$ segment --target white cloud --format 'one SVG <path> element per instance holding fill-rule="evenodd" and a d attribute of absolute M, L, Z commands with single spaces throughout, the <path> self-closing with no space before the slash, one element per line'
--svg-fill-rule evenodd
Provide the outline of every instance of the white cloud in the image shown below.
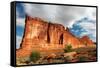
<path fill-rule="evenodd" d="M 80 35 L 81 37 L 89 34 L 88 32 L 82 32 Z"/>
<path fill-rule="evenodd" d="M 88 30 L 86 29 L 91 30 L 95 30 L 96 29 L 96 25 L 92 23 L 86 22 L 82 23 L 77 24 L 79 25 L 85 29 Z"/>
<path fill-rule="evenodd" d="M 93 20 L 94 22 L 94 23 L 83 21 L 83 22 L 79 24 L 84 29 L 87 31 L 81 34 L 82 35 L 91 35 L 96 38 L 96 8 L 92 7 L 83 7 L 69 6 L 65 6 L 53 5 L 49 5 L 35 4 L 30 4 L 24 3 L 23 5 L 25 13 L 32 17 L 39 17 L 43 19 L 48 21 L 55 22 L 62 24 L 65 26 L 69 27 L 71 28 L 73 24 L 78 23 L 75 21 L 77 21 L 85 17 L 86 17 L 90 20 Z M 18 17 L 17 21 L 17 25 L 19 25 L 24 26 L 25 24 L 24 22 L 26 21 L 23 19 L 19 19 Z"/>
<path fill-rule="evenodd" d="M 90 7 L 92 8 L 87 8 L 87 12 L 86 13 L 87 17 L 93 20 L 96 20 L 96 8 Z"/>
<path fill-rule="evenodd" d="M 86 31 L 85 32 L 83 31 L 80 35 L 81 37 L 85 35 L 87 35 L 94 41 L 96 41 L 96 24 L 94 23 L 84 21 L 80 23 L 77 23 L 77 25 L 81 26 L 83 30 L 84 28 Z"/>
<path fill-rule="evenodd" d="M 20 26 L 24 27 L 25 23 L 25 18 L 18 18 L 16 19 L 16 23 L 19 27 Z"/>
<path fill-rule="evenodd" d="M 20 36 L 16 36 L 16 48 L 18 49 L 20 46 L 21 40 L 22 42 L 22 37 Z"/>
<path fill-rule="evenodd" d="M 87 8 L 88 8 L 90 7 L 85 8 L 87 7 L 80 7 L 70 6 L 66 6 L 52 5 L 48 5 L 34 4 L 26 4 L 26 2 L 23 6 L 25 10 L 26 13 L 30 16 L 35 17 L 39 17 L 48 21 L 50 21 L 60 23 L 66 26 L 70 27 L 74 24 L 76 20 L 78 20 L 83 17 L 84 17 L 84 16 L 87 12 Z"/>

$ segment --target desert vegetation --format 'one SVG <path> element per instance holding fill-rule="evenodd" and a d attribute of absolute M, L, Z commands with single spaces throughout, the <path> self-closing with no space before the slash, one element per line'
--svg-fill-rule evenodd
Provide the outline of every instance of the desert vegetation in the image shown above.
<path fill-rule="evenodd" d="M 71 44 L 67 44 L 69 45 L 65 45 L 64 52 L 72 52 L 73 51 L 72 46 Z"/>
<path fill-rule="evenodd" d="M 36 51 L 33 51 L 30 56 L 30 61 L 35 62 L 40 59 L 40 53 Z"/>
<path fill-rule="evenodd" d="M 57 63 L 61 63 L 76 62 L 81 62 L 92 61 L 96 61 L 96 47 L 82 47 L 73 49 L 72 47 L 73 46 L 69 44 L 64 46 L 66 47 L 64 48 L 62 53 L 60 54 L 56 54 L 52 53 L 47 55 L 42 55 L 42 53 L 37 51 L 31 51 L 33 52 L 29 55 L 31 56 L 19 58 L 15 58 L 17 59 L 17 65 L 24 65 L 39 64 L 44 64 Z"/>

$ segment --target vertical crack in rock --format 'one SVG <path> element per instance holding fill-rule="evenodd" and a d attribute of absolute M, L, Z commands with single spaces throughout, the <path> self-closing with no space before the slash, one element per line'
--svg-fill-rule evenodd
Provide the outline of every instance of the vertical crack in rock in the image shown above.
<path fill-rule="evenodd" d="M 47 43 L 50 43 L 50 39 L 49 32 L 50 23 L 48 23 L 47 35 Z"/>
<path fill-rule="evenodd" d="M 63 35 L 62 33 L 59 40 L 59 44 L 63 44 Z"/>

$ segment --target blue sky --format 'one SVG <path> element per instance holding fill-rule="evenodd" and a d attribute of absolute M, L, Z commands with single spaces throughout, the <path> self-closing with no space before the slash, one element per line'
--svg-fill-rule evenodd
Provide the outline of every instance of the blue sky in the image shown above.
<path fill-rule="evenodd" d="M 65 6 L 49 5 L 33 4 L 21 3 L 17 3 L 16 6 L 16 30 L 17 36 L 16 34 L 17 39 L 16 43 L 16 47 L 19 48 L 22 38 L 24 30 L 25 20 L 25 14 L 26 14 L 32 17 L 39 17 L 48 21 L 50 21 L 54 23 L 57 23 L 55 22 L 62 24 L 66 27 L 69 27 L 70 31 L 76 36 L 79 37 L 83 37 L 81 36 L 87 35 L 94 41 L 96 41 L 96 8 L 86 7 L 88 8 L 84 7 L 80 7 L 70 6 Z"/>

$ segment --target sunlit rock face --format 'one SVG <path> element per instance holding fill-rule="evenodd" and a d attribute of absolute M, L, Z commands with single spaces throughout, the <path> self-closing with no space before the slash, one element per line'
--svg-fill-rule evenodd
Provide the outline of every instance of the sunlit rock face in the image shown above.
<path fill-rule="evenodd" d="M 81 37 L 81 40 L 73 35 L 67 27 L 66 29 L 63 25 L 55 23 L 48 22 L 36 17 L 34 18 L 27 16 L 26 17 L 25 24 L 24 35 L 22 41 L 20 45 L 20 47 L 16 52 L 17 57 L 22 57 L 29 56 L 32 51 L 35 50 L 49 54 L 50 53 L 58 53 L 63 52 L 63 48 L 64 48 L 66 44 L 71 44 L 72 46 L 72 48 L 84 47 L 84 41 L 85 39 L 88 44 L 93 44 L 92 41 L 89 40 L 89 37 L 88 39 L 83 37 L 82 39 Z"/>
<path fill-rule="evenodd" d="M 84 37 L 80 38 L 80 41 L 84 44 L 86 45 L 84 46 L 93 46 L 94 44 L 92 40 L 90 40 L 88 36 L 82 36 Z"/>

